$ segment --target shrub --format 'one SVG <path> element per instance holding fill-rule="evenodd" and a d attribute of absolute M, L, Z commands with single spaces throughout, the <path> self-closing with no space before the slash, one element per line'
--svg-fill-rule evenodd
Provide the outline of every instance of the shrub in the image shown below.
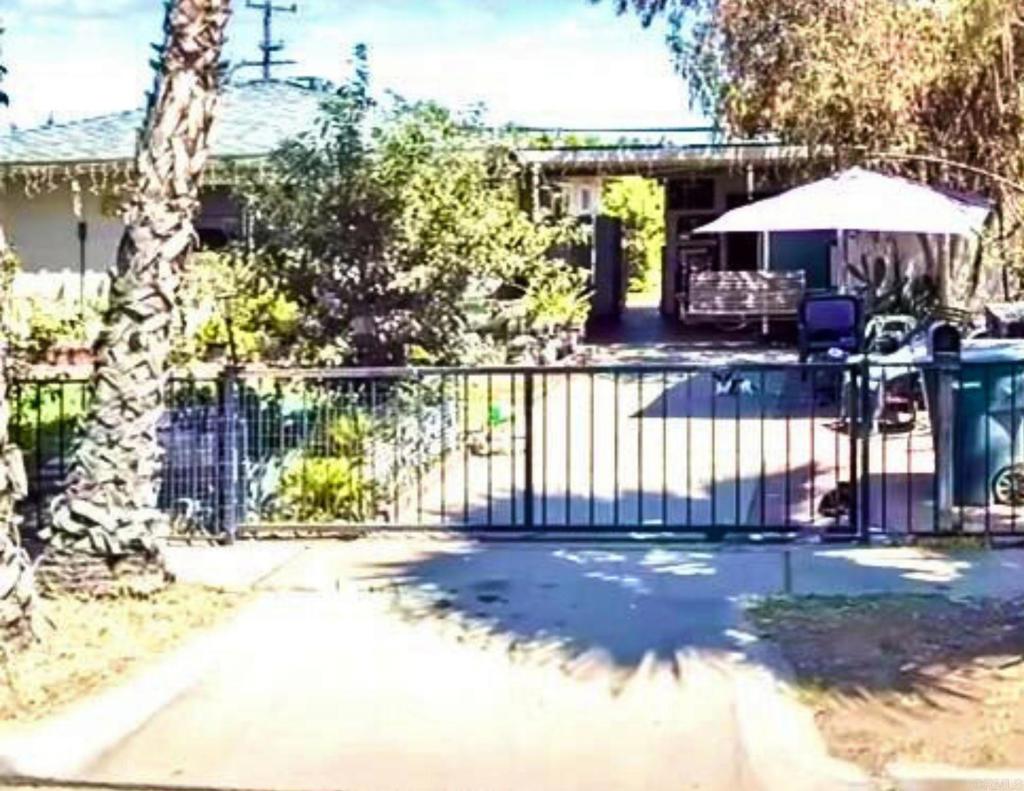
<path fill-rule="evenodd" d="M 182 308 L 188 320 L 179 339 L 175 353 L 176 361 L 207 360 L 220 353 L 233 351 L 239 362 L 269 361 L 285 358 L 297 339 L 299 308 L 296 302 L 288 298 L 263 274 L 265 267 L 258 258 L 241 254 L 208 252 L 196 256 L 183 283 Z"/>
<path fill-rule="evenodd" d="M 308 448 L 295 454 L 286 464 L 280 485 L 279 504 L 282 517 L 313 522 L 362 522 L 375 520 L 387 488 L 376 479 L 372 455 L 374 441 L 382 439 L 387 429 L 383 422 L 358 411 L 334 418 L 326 428 L 326 441 L 323 447 Z"/>
<path fill-rule="evenodd" d="M 88 387 L 83 384 L 55 384 L 51 385 L 29 384 L 21 386 L 16 385 L 9 390 L 11 418 L 12 437 L 26 455 L 26 465 L 31 469 L 37 465 L 44 465 L 62 453 L 68 455 L 88 403 Z"/>
<path fill-rule="evenodd" d="M 316 128 L 286 143 L 271 157 L 266 170 L 242 191 L 257 221 L 253 238 L 262 268 L 298 306 L 300 353 L 305 361 L 317 364 L 402 365 L 415 358 L 417 362 L 455 363 L 462 359 L 470 329 L 488 322 L 473 311 L 483 284 L 528 281 L 548 264 L 548 252 L 572 234 L 568 224 L 537 220 L 521 207 L 518 181 L 523 172 L 514 157 L 482 124 L 478 112 L 452 113 L 432 103 L 409 103 L 393 97 L 382 107 L 371 95 L 365 52 L 357 51 L 357 77 L 325 100 Z"/>
<path fill-rule="evenodd" d="M 340 456 L 319 457 L 306 452 L 293 459 L 286 468 L 281 480 L 281 499 L 282 516 L 307 522 L 337 522 L 356 523 L 374 520 L 383 497 L 383 486 L 372 479 L 356 460 Z"/>
<path fill-rule="evenodd" d="M 562 329 L 576 329 L 582 327 L 589 315 L 590 305 L 589 276 L 586 271 L 552 261 L 549 266 L 537 272 L 527 288 L 523 302 L 531 327 L 538 332 L 546 333 Z"/>

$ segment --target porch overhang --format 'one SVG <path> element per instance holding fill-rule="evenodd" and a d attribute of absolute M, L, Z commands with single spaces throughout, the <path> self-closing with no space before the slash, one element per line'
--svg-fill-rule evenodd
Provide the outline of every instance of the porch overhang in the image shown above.
<path fill-rule="evenodd" d="M 732 142 L 688 145 L 625 145 L 590 147 L 520 149 L 518 153 L 521 163 L 538 168 L 546 175 L 554 177 L 574 177 L 639 175 L 651 177 L 667 177 L 680 173 L 704 170 L 766 166 L 807 161 L 812 156 L 807 148 L 760 142 Z"/>

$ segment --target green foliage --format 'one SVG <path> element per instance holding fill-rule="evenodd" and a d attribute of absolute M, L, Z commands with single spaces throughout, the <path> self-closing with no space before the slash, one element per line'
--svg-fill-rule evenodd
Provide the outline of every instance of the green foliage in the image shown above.
<path fill-rule="evenodd" d="M 62 342 L 81 339 L 80 326 L 77 316 L 65 311 L 53 310 L 57 305 L 32 299 L 33 304 L 28 320 L 23 348 L 29 359 L 35 361 L 43 360 L 49 351 Z"/>
<path fill-rule="evenodd" d="M 318 128 L 287 143 L 272 157 L 270 171 L 244 190 L 251 209 L 258 218 L 255 249 L 262 269 L 299 308 L 297 335 L 304 343 L 298 351 L 305 361 L 320 363 L 404 364 L 414 348 L 419 356 L 438 362 L 456 362 L 462 357 L 469 332 L 469 294 L 479 291 L 482 283 L 525 282 L 548 265 L 547 252 L 570 235 L 568 226 L 534 222 L 520 207 L 517 186 L 518 167 L 509 152 L 486 134 L 476 113 L 455 114 L 431 103 L 408 103 L 396 98 L 380 108 L 371 97 L 365 59 L 359 59 L 356 78 L 324 103 Z"/>
<path fill-rule="evenodd" d="M 664 191 L 656 180 L 639 177 L 627 177 L 607 182 L 602 197 L 603 213 L 621 219 L 623 226 L 626 259 L 630 274 L 629 289 L 636 293 L 648 293 L 657 292 L 660 284 L 662 250 L 664 243 Z"/>
<path fill-rule="evenodd" d="M 12 345 L 22 360 L 31 363 L 45 362 L 52 350 L 61 345 L 88 346 L 96 339 L 102 324 L 101 315 L 102 307 L 97 300 L 87 300 L 83 310 L 77 299 L 69 299 L 61 292 L 50 298 L 35 296 L 20 298 L 13 302 L 6 318 L 7 329 Z"/>
<path fill-rule="evenodd" d="M 175 357 L 178 362 L 210 359 L 226 352 L 229 356 L 233 353 L 239 362 L 278 360 L 286 357 L 295 343 L 299 322 L 299 305 L 285 295 L 264 272 L 266 268 L 258 257 L 235 253 L 207 253 L 196 255 L 184 277 L 180 300 L 183 314 L 189 322 L 176 345 Z"/>
<path fill-rule="evenodd" d="M 365 522 L 374 520 L 386 494 L 384 485 L 373 478 L 371 450 L 375 432 L 386 432 L 386 427 L 361 412 L 341 416 L 333 420 L 327 430 L 327 447 L 321 452 L 303 451 L 293 457 L 286 466 L 280 483 L 280 515 L 284 518 L 316 522 Z"/>
<path fill-rule="evenodd" d="M 102 306 L 97 299 L 88 299 L 83 307 L 77 297 L 69 299 L 62 289 L 51 297 L 32 296 L 12 298 L 14 281 L 21 270 L 21 263 L 14 250 L 0 245 L 0 321 L 3 333 L 19 363 L 36 363 L 45 361 L 50 351 L 61 344 L 80 346 L 92 344 L 102 327 L 101 312 Z"/>
<path fill-rule="evenodd" d="M 0 227 L 0 302 L 2 302 L 4 331 L 9 332 L 11 328 L 8 300 L 10 300 L 15 279 L 17 275 L 21 270 L 21 263 L 14 250 L 6 246 L 2 227 Z"/>
<path fill-rule="evenodd" d="M 1011 251 L 1011 260 L 1024 261 L 1024 91 L 1020 91 L 1020 75 L 1024 70 L 1024 35 L 1020 0 L 923 0 L 914 3 L 889 0 L 612 0 L 619 11 L 634 10 L 648 23 L 662 15 L 669 22 L 670 44 L 696 101 L 732 133 L 747 137 L 770 136 L 817 151 L 816 167 L 830 168 L 861 160 L 946 187 L 987 194 L 1000 202 L 1003 222 L 997 244 Z M 985 257 L 977 257 L 970 281 L 985 281 Z"/>
<path fill-rule="evenodd" d="M 378 498 L 376 485 L 365 476 L 356 463 L 344 457 L 315 457 L 300 456 L 292 462 L 286 470 L 281 482 L 281 495 L 287 517 L 306 522 L 329 522 L 352 523 L 371 521 L 374 514 L 372 507 Z"/>
<path fill-rule="evenodd" d="M 0 101 L 0 105 L 7 106 L 9 103 L 9 96 L 0 86 Z M 1 86 L 8 72 L 7 68 L 1 60 L 0 62 L 0 85 Z M 0 25 L 0 40 L 6 30 Z M 2 56 L 2 50 L 0 50 L 0 56 Z"/>
<path fill-rule="evenodd" d="M 550 265 L 534 275 L 527 288 L 523 302 L 530 325 L 536 332 L 547 333 L 564 329 L 581 329 L 586 320 L 590 310 L 589 275 L 585 270 L 574 268 L 568 265 Z"/>
<path fill-rule="evenodd" d="M 8 394 L 10 401 L 12 438 L 25 454 L 27 467 L 31 469 L 68 453 L 87 408 L 89 395 L 87 386 L 83 384 L 27 384 L 10 388 Z"/>

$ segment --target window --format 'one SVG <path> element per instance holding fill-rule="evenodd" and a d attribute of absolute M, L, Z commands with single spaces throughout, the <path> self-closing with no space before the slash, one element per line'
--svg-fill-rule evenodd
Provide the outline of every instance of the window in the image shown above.
<path fill-rule="evenodd" d="M 590 188 L 583 188 L 580 193 L 580 201 L 581 211 L 584 213 L 590 213 L 592 206 L 592 194 Z"/>
<path fill-rule="evenodd" d="M 715 202 L 715 180 L 710 178 L 689 178 L 669 180 L 667 193 L 668 209 L 676 211 L 713 211 Z"/>

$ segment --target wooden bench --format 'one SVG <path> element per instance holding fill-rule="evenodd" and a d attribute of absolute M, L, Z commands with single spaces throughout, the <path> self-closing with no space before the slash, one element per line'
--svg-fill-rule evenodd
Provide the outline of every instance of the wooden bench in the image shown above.
<path fill-rule="evenodd" d="M 690 278 L 688 292 L 679 296 L 682 321 L 720 321 L 724 319 L 742 321 L 764 318 L 796 318 L 805 290 L 805 275 L 803 271 L 786 272 L 723 271 L 693 273 Z"/>

